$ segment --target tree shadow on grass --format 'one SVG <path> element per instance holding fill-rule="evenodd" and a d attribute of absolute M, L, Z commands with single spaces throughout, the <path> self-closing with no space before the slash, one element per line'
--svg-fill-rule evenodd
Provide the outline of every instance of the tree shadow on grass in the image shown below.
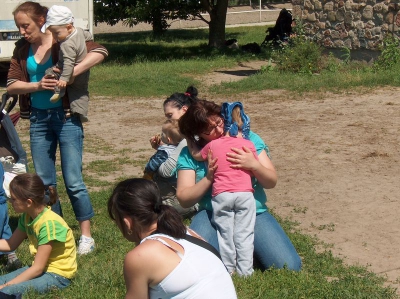
<path fill-rule="evenodd" d="M 249 55 L 238 49 L 231 49 L 226 47 L 219 49 L 212 48 L 207 45 L 208 37 L 208 30 L 197 29 L 195 30 L 170 30 L 160 37 L 154 38 L 151 32 L 140 32 L 100 34 L 96 35 L 96 41 L 105 46 L 109 52 L 109 56 L 103 64 L 112 64 L 116 63 L 124 65 L 141 62 L 157 62 L 198 58 L 210 58 L 223 55 L 230 57 L 245 57 Z M 235 38 L 239 40 L 241 33 L 229 34 L 229 38 Z M 265 58 L 265 53 L 261 53 L 259 58 Z"/>

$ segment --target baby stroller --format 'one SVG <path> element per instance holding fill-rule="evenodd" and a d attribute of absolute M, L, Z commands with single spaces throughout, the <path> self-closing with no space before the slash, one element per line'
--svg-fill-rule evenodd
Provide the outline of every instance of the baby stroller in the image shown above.
<path fill-rule="evenodd" d="M 23 148 L 15 127 L 15 126 L 18 121 L 20 116 L 19 111 L 10 115 L 9 112 L 15 107 L 18 97 L 16 96 L 10 96 L 7 92 L 2 95 L 0 106 L 0 161 L 3 166 L 5 174 L 3 186 L 7 196 L 10 197 L 8 185 L 17 174 L 24 173 L 27 171 L 27 154 Z"/>
<path fill-rule="evenodd" d="M 288 42 L 290 36 L 292 32 L 292 27 L 293 17 L 290 11 L 283 8 L 280 12 L 276 22 L 275 26 L 267 29 L 267 34 L 264 40 L 260 46 L 264 46 L 271 42 L 276 46 L 283 42 Z"/>

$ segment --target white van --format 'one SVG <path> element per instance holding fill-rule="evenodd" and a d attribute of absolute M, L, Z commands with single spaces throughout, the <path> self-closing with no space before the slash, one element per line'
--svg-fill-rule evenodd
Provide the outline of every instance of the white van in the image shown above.
<path fill-rule="evenodd" d="M 0 71 L 4 72 L 8 70 L 13 51 L 15 47 L 15 41 L 21 38 L 18 29 L 15 25 L 12 13 L 17 6 L 24 1 L 19 0 L 1 0 L 0 9 Z M 93 35 L 93 0 L 34 0 L 35 2 L 39 2 L 40 4 L 49 8 L 53 5 L 61 5 L 69 7 L 73 13 L 75 20 L 74 25 L 90 31 Z"/>

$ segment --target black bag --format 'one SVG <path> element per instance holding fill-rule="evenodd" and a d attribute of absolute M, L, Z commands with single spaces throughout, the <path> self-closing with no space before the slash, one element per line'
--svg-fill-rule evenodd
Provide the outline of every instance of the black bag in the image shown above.
<path fill-rule="evenodd" d="M 261 47 L 255 42 L 253 43 L 249 43 L 241 47 L 242 51 L 255 54 L 259 54 L 261 51 Z"/>
<path fill-rule="evenodd" d="M 12 295 L 6 294 L 0 291 L 0 299 L 20 299 L 22 298 L 22 294 Z"/>

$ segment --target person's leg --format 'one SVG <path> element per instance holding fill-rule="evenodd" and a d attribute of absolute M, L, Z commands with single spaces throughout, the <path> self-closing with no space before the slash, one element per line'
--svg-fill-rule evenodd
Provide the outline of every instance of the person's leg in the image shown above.
<path fill-rule="evenodd" d="M 3 202 L 5 203 L 0 203 L 0 239 L 8 239 L 11 237 L 12 233 L 11 229 L 9 225 L 9 221 L 8 210 L 7 202 Z M 8 254 L 6 252 L 0 252 L 0 255 Z"/>
<path fill-rule="evenodd" d="M 0 276 L 0 285 L 2 285 L 13 279 L 29 268 L 30 267 L 26 266 L 24 267 L 23 267 L 7 274 Z M 3 290 L 4 289 L 0 290 L 3 291 Z"/>
<path fill-rule="evenodd" d="M 254 272 L 253 267 L 254 238 L 254 231 L 256 212 L 256 206 L 254 197 L 252 192 L 237 192 L 235 193 L 236 202 L 235 200 L 234 231 L 233 237 L 234 239 L 234 245 L 236 249 L 237 257 L 237 267 L 236 265 L 237 273 L 241 276 L 249 276 Z"/>
<path fill-rule="evenodd" d="M 235 193 L 223 192 L 212 198 L 213 215 L 212 220 L 215 225 L 217 229 L 218 242 L 221 256 L 222 260 L 226 267 L 229 273 L 232 274 L 236 269 L 236 252 L 234 242 L 234 226 L 235 216 L 233 206 L 234 208 L 234 201 Z"/>
<path fill-rule="evenodd" d="M 193 230 L 202 237 L 206 241 L 219 251 L 217 232 L 215 227 L 211 220 L 212 216 L 212 212 L 210 211 L 204 210 L 200 210 L 192 219 L 192 221 L 189 228 Z"/>
<path fill-rule="evenodd" d="M 44 293 L 49 291 L 54 288 L 57 289 L 62 289 L 70 285 L 70 280 L 57 274 L 47 272 L 35 278 L 18 284 L 12 285 L 6 287 L 1 290 L 3 293 L 10 294 L 21 294 L 31 289 L 36 291 L 40 293 Z M 26 268 L 21 268 L 26 270 L 29 267 L 24 267 Z M 22 269 L 12 272 L 14 273 Z M 18 273 L 22 273 L 22 271 Z"/>
<path fill-rule="evenodd" d="M 54 133 L 51 127 L 51 120 L 52 116 L 55 112 L 49 112 L 46 110 L 36 109 L 32 109 L 30 120 L 30 139 L 31 153 L 36 173 L 38 174 L 46 186 L 56 186 L 56 170 L 55 166 L 57 145 L 57 137 Z M 62 216 L 61 204 L 57 198 L 57 202 L 52 206 L 52 210 L 61 216 Z"/>
<path fill-rule="evenodd" d="M 8 239 L 12 236 L 12 232 L 10 227 L 9 224 L 9 219 L 7 202 L 5 202 L 0 204 L 0 239 Z M 22 264 L 14 251 L 10 251 L 12 252 L 0 252 L 0 255 L 6 255 L 7 257 L 7 261 L 6 268 L 8 271 L 20 268 Z"/>
<path fill-rule="evenodd" d="M 63 176 L 67 192 L 69 197 L 77 220 L 83 222 L 92 218 L 94 214 L 92 206 L 87 189 L 83 181 L 82 172 L 83 133 L 83 129 L 78 116 L 70 116 L 72 117 L 65 120 L 63 118 L 52 122 L 57 132 L 60 146 L 61 166 Z M 90 230 L 86 233 L 90 236 Z"/>
<path fill-rule="evenodd" d="M 76 218 L 79 222 L 81 230 L 82 236 L 79 242 L 78 254 L 85 254 L 94 250 L 94 241 L 91 237 L 91 231 L 90 220 L 94 215 L 94 213 L 87 189 L 83 181 L 82 172 L 83 133 L 83 128 L 78 116 L 72 116 L 65 120 L 63 114 L 61 112 L 62 118 L 53 120 L 52 124 L 56 127 L 59 140 L 62 172 L 67 192 L 71 202 Z"/>
<path fill-rule="evenodd" d="M 299 271 L 301 268 L 302 262 L 296 250 L 288 237 L 280 225 L 272 215 L 267 211 L 256 216 L 254 235 L 254 246 L 255 256 L 262 266 L 262 271 L 271 267 L 280 268 L 286 267 L 291 270 Z"/>

